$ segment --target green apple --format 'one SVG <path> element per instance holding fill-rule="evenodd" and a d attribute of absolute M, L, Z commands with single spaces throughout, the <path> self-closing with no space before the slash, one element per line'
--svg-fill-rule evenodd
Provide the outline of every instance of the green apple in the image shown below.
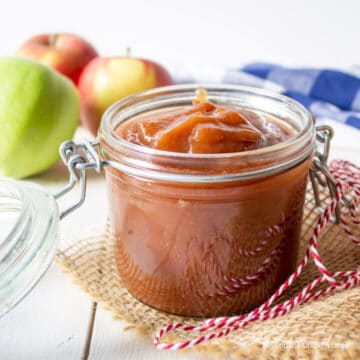
<path fill-rule="evenodd" d="M 63 141 L 71 139 L 79 121 L 80 103 L 76 88 L 70 80 L 46 66 L 32 61 L 13 57 L 0 58 L 0 175 L 21 178 L 36 174 L 49 168 L 59 159 L 58 148 Z"/>

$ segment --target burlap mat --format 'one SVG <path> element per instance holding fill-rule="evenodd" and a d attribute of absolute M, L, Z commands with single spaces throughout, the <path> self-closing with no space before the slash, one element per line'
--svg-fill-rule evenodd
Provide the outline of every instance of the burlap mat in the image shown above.
<path fill-rule="evenodd" d="M 223 338 L 194 347 L 191 351 L 197 350 L 206 352 L 207 359 L 211 355 L 228 358 L 263 359 L 360 359 L 360 286 L 333 294 L 296 308 L 289 315 L 259 323 L 254 323 Z M 121 279 L 116 271 L 113 250 L 113 242 L 107 225 L 96 234 L 79 239 L 73 239 L 71 245 L 58 252 L 57 259 L 74 278 L 76 282 L 98 302 L 114 313 L 114 318 L 124 320 L 144 334 L 148 335 L 150 343 L 158 328 L 174 321 L 180 321 L 190 323 L 199 323 L 200 319 L 183 318 L 163 313 L 147 306 L 135 299 L 123 286 Z M 354 270 L 360 266 L 360 249 L 348 240 L 340 226 L 329 223 L 321 234 L 319 241 L 319 250 L 329 270 Z M 302 258 L 318 214 L 310 191 L 308 191 L 306 202 L 299 259 Z M 320 275 L 312 261 L 297 281 L 283 296 L 282 300 L 289 298 L 296 293 L 311 280 Z M 163 341 L 180 341 L 192 337 L 190 333 L 177 332 L 164 337 Z M 360 237 L 360 229 L 353 227 L 354 235 Z"/>

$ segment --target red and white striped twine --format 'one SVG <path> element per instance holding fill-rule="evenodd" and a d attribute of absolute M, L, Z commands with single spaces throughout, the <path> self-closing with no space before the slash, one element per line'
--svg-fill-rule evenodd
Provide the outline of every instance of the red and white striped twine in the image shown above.
<path fill-rule="evenodd" d="M 226 296 L 236 292 L 241 288 L 253 285 L 254 284 L 259 281 L 267 274 L 272 270 L 280 258 L 281 254 L 283 250 L 283 244 L 281 244 L 276 248 L 274 249 L 268 257 L 264 259 L 264 260 L 258 269 L 253 274 L 247 275 L 242 278 L 229 277 L 222 272 L 219 266 L 217 266 L 214 260 L 212 262 L 218 276 L 220 278 L 227 284 L 225 285 L 221 285 L 216 283 L 210 276 L 210 272 L 207 271 L 206 262 L 205 265 L 205 271 L 208 275 L 208 279 L 209 283 L 213 285 L 217 290 L 217 291 L 207 294 L 197 294 L 201 297 L 205 296 L 209 297 L 213 297 Z"/>
<path fill-rule="evenodd" d="M 263 321 L 285 315 L 297 306 L 319 298 L 335 291 L 351 288 L 360 282 L 360 266 L 354 271 L 340 271 L 332 273 L 326 267 L 318 251 L 318 235 L 329 221 L 334 212 L 337 205 L 348 191 L 352 190 L 354 195 L 350 202 L 350 216 L 353 224 L 359 225 L 360 223 L 357 213 L 360 196 L 360 168 L 348 161 L 336 160 L 330 163 L 330 170 L 337 184 L 337 189 L 329 205 L 319 217 L 310 239 L 309 244 L 303 259 L 293 274 L 277 289 L 273 295 L 260 306 L 249 313 L 238 316 L 213 318 L 206 320 L 200 325 L 190 325 L 178 322 L 170 324 L 160 329 L 154 339 L 154 344 L 158 349 L 169 350 L 178 350 L 194 346 L 210 340 L 226 336 L 231 332 L 247 326 L 250 322 Z M 297 279 L 307 264 L 311 257 L 321 274 L 321 275 L 306 286 L 293 298 L 273 306 L 272 305 Z M 176 329 L 180 329 L 186 332 L 197 332 L 200 336 L 192 340 L 176 343 L 162 343 L 160 340 L 163 335 Z M 360 239 L 355 237 L 345 219 L 341 216 L 340 223 L 344 231 L 353 243 L 360 246 Z M 316 287 L 326 281 L 330 283 L 328 287 L 315 291 Z M 207 334 L 202 335 L 206 330 Z"/>

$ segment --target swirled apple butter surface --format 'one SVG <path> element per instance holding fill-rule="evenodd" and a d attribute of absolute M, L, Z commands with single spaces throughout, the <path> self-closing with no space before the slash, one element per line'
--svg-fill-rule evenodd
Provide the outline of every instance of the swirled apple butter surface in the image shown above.
<path fill-rule="evenodd" d="M 111 222 L 115 237 L 116 261 L 121 278 L 128 290 L 141 301 L 160 310 L 177 314 L 202 317 L 233 314 L 248 311 L 266 300 L 295 268 L 302 216 L 307 174 L 311 159 L 307 158 L 292 168 L 271 175 L 243 180 L 210 183 L 155 180 L 127 174 L 118 170 L 108 168 L 106 172 L 111 210 Z M 247 151 L 250 157 L 252 151 L 286 141 L 294 137 L 297 131 L 279 118 L 242 108 L 212 103 L 202 94 L 188 106 L 165 108 L 139 115 L 120 124 L 115 130 L 119 138 L 140 148 L 149 148 L 162 151 L 164 171 L 169 171 L 173 166 L 173 157 L 166 158 L 169 151 L 191 157 L 196 154 L 210 154 L 226 154 Z M 222 160 L 217 157 L 216 169 L 221 174 L 229 173 L 233 165 L 227 158 L 221 170 L 218 163 Z M 176 163 L 176 174 L 185 166 L 185 161 Z M 108 150 L 107 157 L 115 159 L 115 154 Z M 150 155 L 148 162 L 156 165 L 156 161 Z M 211 174 L 211 163 L 206 162 L 208 170 Z"/>
<path fill-rule="evenodd" d="M 265 118 L 250 111 L 216 105 L 200 97 L 193 100 L 193 106 L 177 109 L 171 109 L 144 116 L 122 127 L 118 128 L 117 132 L 120 137 L 132 143 L 160 150 L 187 153 L 207 154 L 237 152 L 257 149 L 276 144 L 293 136 L 292 130 L 284 125 L 280 126 L 275 119 Z"/>

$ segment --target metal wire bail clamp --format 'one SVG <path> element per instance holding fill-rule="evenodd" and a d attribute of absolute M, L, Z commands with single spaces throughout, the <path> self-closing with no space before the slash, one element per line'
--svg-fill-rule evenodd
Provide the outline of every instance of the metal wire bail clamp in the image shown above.
<path fill-rule="evenodd" d="M 97 149 L 100 141 L 97 139 L 93 141 L 84 140 L 78 144 L 72 141 L 65 142 L 61 145 L 59 150 L 61 158 L 70 173 L 69 183 L 54 195 L 55 199 L 58 199 L 66 194 L 74 188 L 77 182 L 79 182 L 80 192 L 79 199 L 72 205 L 66 209 L 60 212 L 60 220 L 71 213 L 82 205 L 85 199 L 86 191 L 87 171 L 93 169 L 98 173 L 102 172 L 103 164 L 100 158 Z"/>

